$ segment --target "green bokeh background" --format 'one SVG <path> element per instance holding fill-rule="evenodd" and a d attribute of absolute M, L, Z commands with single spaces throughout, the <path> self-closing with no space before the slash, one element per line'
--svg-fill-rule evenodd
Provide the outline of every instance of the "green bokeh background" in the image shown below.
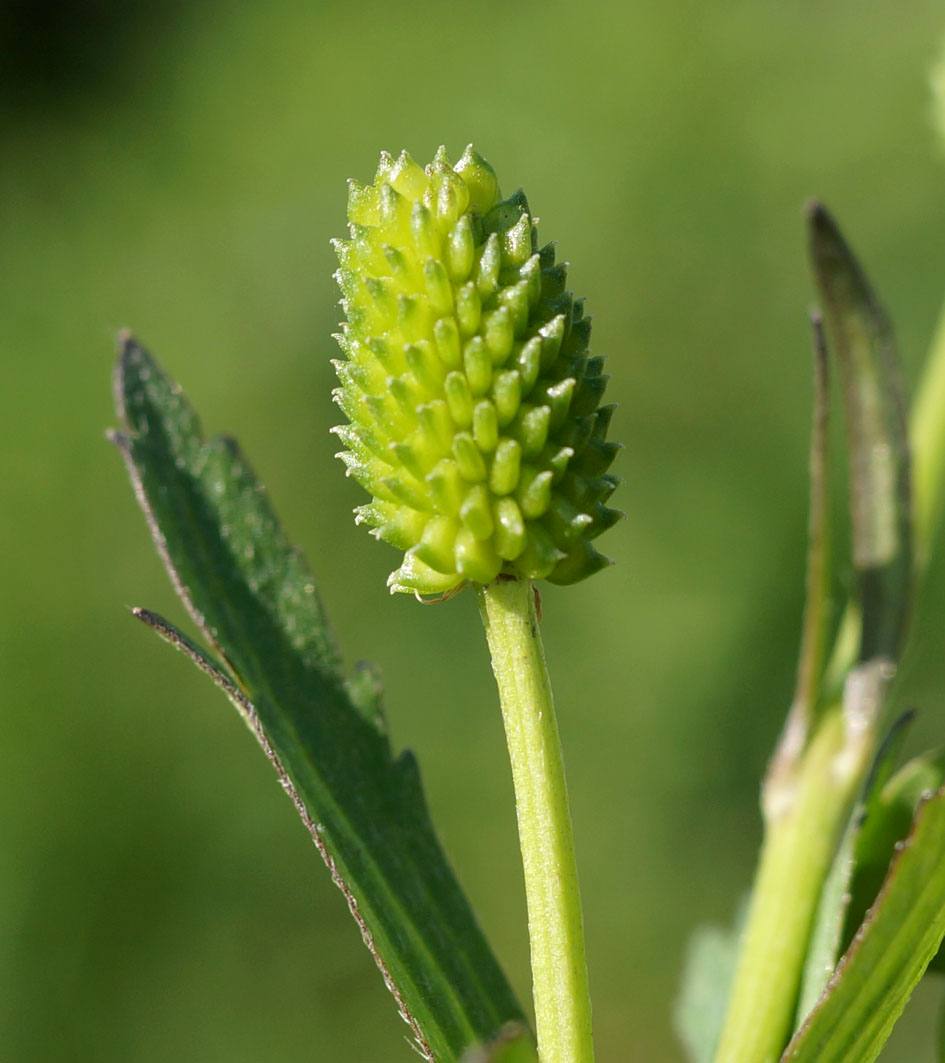
<path fill-rule="evenodd" d="M 757 784 L 790 696 L 801 606 L 810 376 L 802 203 L 814 193 L 830 203 L 866 262 L 896 321 L 909 379 L 915 382 L 945 288 L 945 169 L 932 130 L 926 77 L 945 27 L 935 0 L 739 0 L 735 2 L 313 3 L 228 3 L 96 4 L 76 16 L 67 5 L 43 28 L 22 4 L 0 5 L 0 484 L 0 1058 L 13 1061 L 336 1061 L 410 1063 L 405 1031 L 298 819 L 236 715 L 204 680 L 133 621 L 124 606 L 142 604 L 182 620 L 115 453 L 105 444 L 114 331 L 130 325 L 186 389 L 211 429 L 237 433 L 289 530 L 310 558 L 349 661 L 367 657 L 382 668 L 394 743 L 416 749 L 443 842 L 521 996 L 528 998 L 527 944 L 508 767 L 482 635 L 470 595 L 436 609 L 388 596 L 383 581 L 397 557 L 351 524 L 359 493 L 334 459 L 330 333 L 338 320 L 329 238 L 343 231 L 345 177 L 369 178 L 381 147 L 428 159 L 441 141 L 455 157 L 472 140 L 511 190 L 521 183 L 595 318 L 593 349 L 609 356 L 623 486 L 614 499 L 629 517 L 601 542 L 618 564 L 580 587 L 545 591 L 545 633 L 567 756 L 583 891 L 600 1060 L 681 1061 L 670 1019 L 687 937 L 702 922 L 728 920 L 748 882 L 759 835 Z M 922 710 L 916 746 L 945 736 L 945 556 L 939 556 L 922 599 L 899 699 Z M 939 983 L 925 984 L 884 1061 L 930 1062 Z"/>

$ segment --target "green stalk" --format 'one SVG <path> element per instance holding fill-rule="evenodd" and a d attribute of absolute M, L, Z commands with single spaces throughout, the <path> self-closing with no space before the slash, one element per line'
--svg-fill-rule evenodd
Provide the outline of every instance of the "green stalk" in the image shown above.
<path fill-rule="evenodd" d="M 582 917 L 569 808 L 560 743 L 531 581 L 505 578 L 477 589 L 478 597 L 498 688 L 512 769 L 526 892 L 538 1051 L 541 1063 L 593 1063 L 594 1057 Z"/>
<path fill-rule="evenodd" d="M 727 1014 L 715 1059 L 716 1063 L 776 1063 L 790 1035 L 800 979 L 823 881 L 835 856 L 837 840 L 851 812 L 869 764 L 873 746 L 872 735 L 853 735 L 848 729 L 841 708 L 837 706 L 826 714 L 800 763 L 789 778 L 770 779 L 765 791 L 765 834 Z"/>

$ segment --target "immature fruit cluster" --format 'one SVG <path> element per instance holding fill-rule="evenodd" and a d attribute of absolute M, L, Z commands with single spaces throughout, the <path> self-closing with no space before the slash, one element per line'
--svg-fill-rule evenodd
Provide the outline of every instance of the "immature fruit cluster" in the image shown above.
<path fill-rule="evenodd" d="M 584 578 L 609 563 L 590 542 L 620 516 L 605 504 L 617 483 L 607 472 L 618 446 L 605 440 L 613 406 L 599 406 L 606 384 L 602 358 L 587 356 L 591 321 L 583 316 L 583 302 L 565 290 L 566 265 L 555 265 L 552 245 L 537 249 L 537 232 L 523 192 L 501 201 L 494 172 L 470 147 L 453 167 L 442 147 L 431 164 L 423 169 L 404 151 L 396 161 L 384 152 L 372 186 L 349 185 L 349 240 L 335 241 L 346 322 L 338 339 L 346 358 L 334 363 L 341 385 L 333 395 L 351 423 L 335 429 L 347 449 L 339 457 L 374 500 L 356 510 L 358 521 L 373 525 L 375 536 L 406 552 L 403 563 L 389 578 L 391 590 L 433 595 L 452 591 L 467 581 L 488 584 L 501 573 L 565 584 Z"/>

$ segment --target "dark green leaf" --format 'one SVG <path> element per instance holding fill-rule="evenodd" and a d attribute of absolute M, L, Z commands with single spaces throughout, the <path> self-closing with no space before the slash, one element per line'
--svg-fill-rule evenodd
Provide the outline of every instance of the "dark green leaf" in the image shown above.
<path fill-rule="evenodd" d="M 941 791 L 920 806 L 910 837 L 901 845 L 878 898 L 837 968 L 823 996 L 786 1049 L 781 1063 L 874 1063 L 911 994 L 945 935 L 945 792 Z"/>
<path fill-rule="evenodd" d="M 914 758 L 875 790 L 869 802 L 857 841 L 855 859 L 855 872 L 851 883 L 845 938 L 849 943 L 878 894 L 896 852 L 896 845 L 908 836 L 916 810 L 921 800 L 941 788 L 945 780 L 945 751 L 940 750 Z"/>
<path fill-rule="evenodd" d="M 286 541 L 257 481 L 232 440 L 203 439 L 195 413 L 134 339 L 122 337 L 115 396 L 124 428 L 112 436 L 121 450 L 158 549 L 188 611 L 224 664 L 217 662 L 160 618 L 140 610 L 139 616 L 185 652 L 224 689 L 256 733 L 332 873 L 423 1054 L 439 1063 L 455 1063 L 469 1045 L 488 1043 L 507 1021 L 522 1021 L 522 1011 L 483 936 L 434 835 L 414 759 L 408 751 L 394 756 L 382 725 L 379 684 L 371 671 L 362 667 L 347 681 L 313 581 L 300 555 Z"/>
<path fill-rule="evenodd" d="M 908 616 L 912 584 L 912 544 L 909 458 L 905 395 L 891 327 L 862 270 L 829 213 L 821 204 L 813 204 L 809 212 L 810 249 L 813 270 L 840 369 L 849 449 L 853 558 L 858 577 L 858 596 L 862 625 L 859 660 L 898 660 Z"/>

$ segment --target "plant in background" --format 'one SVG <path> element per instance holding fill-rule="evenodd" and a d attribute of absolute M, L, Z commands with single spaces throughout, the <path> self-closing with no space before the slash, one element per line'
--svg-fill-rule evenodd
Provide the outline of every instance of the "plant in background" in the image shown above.
<path fill-rule="evenodd" d="M 588 353 L 589 323 L 550 247 L 541 248 L 525 195 L 501 198 L 494 172 L 469 148 L 453 167 L 442 149 L 428 167 L 384 154 L 373 184 L 349 187 L 350 238 L 336 243 L 344 312 L 336 399 L 350 422 L 337 429 L 348 471 L 372 496 L 356 517 L 404 555 L 389 581 L 392 590 L 445 600 L 469 585 L 479 599 L 509 746 L 523 859 L 532 963 L 535 1035 L 493 955 L 435 837 L 412 756 L 390 749 L 377 678 L 367 667 L 345 676 L 311 574 L 284 538 L 257 481 L 232 440 L 204 437 L 191 406 L 132 337 L 123 335 L 115 388 L 123 428 L 115 434 L 159 551 L 209 650 L 146 609 L 134 613 L 192 659 L 229 697 L 259 740 L 340 888 L 423 1058 L 441 1063 L 587 1063 L 594 1059 L 581 912 L 564 775 L 533 580 L 573 583 L 607 564 L 591 542 L 620 516 L 605 504 L 617 483 L 607 472 L 617 448 L 605 438 L 613 407 L 600 406 L 606 383 L 601 359 Z M 703 934 L 693 949 L 678 1015 L 692 1063 L 871 1063 L 945 935 L 945 756 L 929 754 L 893 771 L 905 720 L 890 725 L 890 688 L 903 648 L 914 587 L 928 557 L 945 451 L 945 340 L 937 344 L 909 437 L 900 374 L 888 321 L 833 220 L 817 205 L 808 215 L 813 266 L 829 336 L 840 370 L 849 457 L 854 593 L 838 624 L 831 615 L 831 573 L 840 567 L 829 518 L 827 342 L 819 317 L 815 318 L 816 386 L 807 595 L 796 695 L 764 786 L 765 840 L 740 946 Z"/>

